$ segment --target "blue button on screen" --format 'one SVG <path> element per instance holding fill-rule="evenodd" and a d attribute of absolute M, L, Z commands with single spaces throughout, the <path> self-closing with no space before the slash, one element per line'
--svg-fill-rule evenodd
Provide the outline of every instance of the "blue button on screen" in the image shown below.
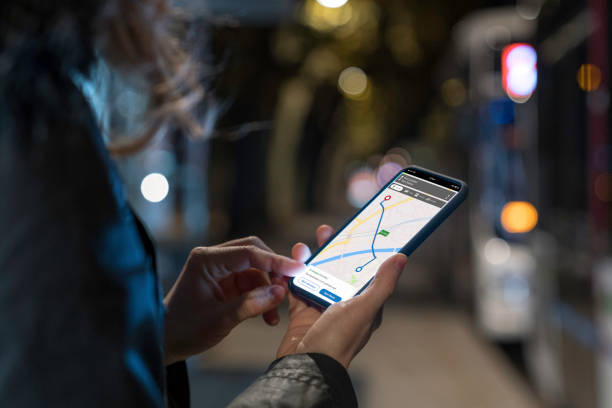
<path fill-rule="evenodd" d="M 319 293 L 324 296 L 330 299 L 335 302 L 337 302 L 341 301 L 341 297 L 325 289 L 322 289 Z"/>

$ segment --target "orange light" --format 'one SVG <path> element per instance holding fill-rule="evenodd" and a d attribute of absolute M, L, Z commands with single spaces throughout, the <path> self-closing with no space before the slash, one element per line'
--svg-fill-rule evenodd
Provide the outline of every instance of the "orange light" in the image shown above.
<path fill-rule="evenodd" d="M 501 214 L 501 223 L 504 229 L 510 233 L 525 233 L 531 231 L 536 225 L 538 221 L 538 213 L 535 207 L 531 203 L 523 201 L 516 201 L 514 202 L 508 202 L 503 208 Z"/>
<path fill-rule="evenodd" d="M 577 73 L 577 80 L 579 85 L 582 90 L 589 92 L 598 89 L 601 83 L 601 73 L 600 69 L 596 66 L 591 64 L 582 64 Z"/>

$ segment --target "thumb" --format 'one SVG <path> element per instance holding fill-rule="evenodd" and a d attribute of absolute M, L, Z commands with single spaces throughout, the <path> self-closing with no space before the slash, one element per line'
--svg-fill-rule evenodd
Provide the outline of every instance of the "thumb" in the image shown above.
<path fill-rule="evenodd" d="M 384 262 L 379 268 L 374 278 L 368 287 L 358 298 L 364 297 L 364 300 L 369 303 L 373 310 L 378 310 L 391 295 L 395 289 L 398 280 L 401 273 L 407 262 L 407 257 L 403 254 L 395 254 Z"/>
<path fill-rule="evenodd" d="M 285 287 L 278 285 L 270 285 L 268 286 L 260 287 L 250 291 L 230 303 L 230 314 L 237 324 L 242 321 L 259 315 L 274 308 L 280 304 L 286 293 Z"/>

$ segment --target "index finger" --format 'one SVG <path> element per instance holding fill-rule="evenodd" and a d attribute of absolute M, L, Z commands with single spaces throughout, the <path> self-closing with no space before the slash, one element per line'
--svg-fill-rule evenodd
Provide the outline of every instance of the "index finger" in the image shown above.
<path fill-rule="evenodd" d="M 251 236 L 247 237 L 231 240 L 214 246 L 221 247 L 241 246 L 245 246 L 252 245 L 258 247 L 268 252 L 275 252 L 271 248 L 267 246 L 263 240 L 256 236 Z"/>
<path fill-rule="evenodd" d="M 241 272 L 251 268 L 259 269 L 264 272 L 277 274 L 287 276 L 294 276 L 304 269 L 304 264 L 298 261 L 288 258 L 284 256 L 269 252 L 255 246 L 249 245 L 250 246 L 226 247 L 207 247 L 195 249 L 196 255 L 200 257 L 205 265 L 214 275 L 222 278 L 229 275 L 234 272 Z"/>

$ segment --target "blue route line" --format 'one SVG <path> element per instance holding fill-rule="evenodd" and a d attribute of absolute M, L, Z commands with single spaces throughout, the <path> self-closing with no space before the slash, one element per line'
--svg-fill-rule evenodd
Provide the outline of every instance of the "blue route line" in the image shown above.
<path fill-rule="evenodd" d="M 433 217 L 421 217 L 423 218 L 419 218 L 403 221 L 399 223 L 386 227 L 390 230 L 394 228 L 405 224 L 417 222 L 427 220 L 429 220 Z M 365 235 L 369 235 L 369 233 L 361 233 L 357 234 L 344 234 L 337 237 L 336 239 L 345 238 L 351 238 L 360 237 Z"/>
<path fill-rule="evenodd" d="M 381 205 L 382 210 L 381 215 L 379 219 L 378 224 L 373 237 L 371 247 L 372 259 L 369 260 L 369 261 L 362 265 L 355 268 L 355 272 L 361 272 L 365 266 L 372 262 L 377 258 L 376 255 L 374 248 L 375 241 L 382 221 L 383 215 L 384 217 L 385 208 L 383 204 L 386 200 L 384 199 L 383 201 L 379 202 L 380 207 Z M 391 196 L 387 196 L 388 199 Z"/>
<path fill-rule="evenodd" d="M 311 263 L 312 266 L 316 266 L 337 260 L 343 258 L 359 255 L 372 252 L 369 248 L 365 250 L 361 250 L 343 254 L 344 255 L 338 255 L 324 259 L 323 260 Z M 402 248 L 383 248 L 379 249 L 375 249 L 375 252 L 380 253 L 398 252 Z"/>

